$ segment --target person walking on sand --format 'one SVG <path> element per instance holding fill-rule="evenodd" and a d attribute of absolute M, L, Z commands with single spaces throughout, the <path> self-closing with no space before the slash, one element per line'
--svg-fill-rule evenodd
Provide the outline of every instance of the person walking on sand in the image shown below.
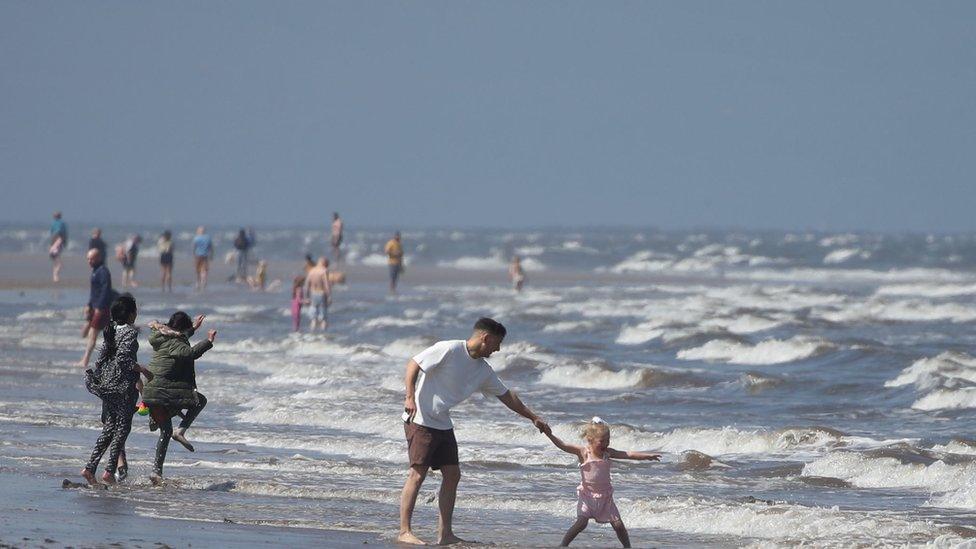
<path fill-rule="evenodd" d="M 450 544 L 464 542 L 453 533 L 452 520 L 460 474 L 457 443 L 449 410 L 477 391 L 496 397 L 508 408 L 531 421 L 541 433 L 551 430 L 547 423 L 529 409 L 499 378 L 486 359 L 499 349 L 507 331 L 503 325 L 490 318 L 480 318 L 468 339 L 441 341 L 424 350 L 407 362 L 405 378 L 404 424 L 409 460 L 409 470 L 401 495 L 398 543 L 425 544 L 412 531 L 412 516 L 419 491 L 429 469 L 441 470 L 442 482 L 438 498 L 439 516 L 437 544 Z"/>
<path fill-rule="evenodd" d="M 388 264 L 390 281 L 389 282 L 389 290 L 391 294 L 396 293 L 396 288 L 399 277 L 403 271 L 403 250 L 401 240 L 401 233 L 397 230 L 394 235 L 386 244 L 384 250 L 388 257 Z"/>
<path fill-rule="evenodd" d="M 87 338 L 86 349 L 78 365 L 86 369 L 96 342 L 98 333 L 103 330 L 110 320 L 110 313 L 109 309 L 115 295 L 112 288 L 111 275 L 104 263 L 104 259 L 97 249 L 89 249 L 86 255 L 87 261 L 92 270 L 90 281 L 90 295 L 89 300 L 84 310 L 84 314 L 86 322 L 82 332 L 82 337 Z"/>
<path fill-rule="evenodd" d="M 192 249 L 195 263 L 196 281 L 196 290 L 201 291 L 206 289 L 209 269 L 209 263 L 213 254 L 214 250 L 212 238 L 205 231 L 205 226 L 199 226 L 196 231 L 196 235 L 193 240 L 192 245 Z"/>
<path fill-rule="evenodd" d="M 173 252 L 173 244 L 171 230 L 164 230 L 157 242 L 157 248 L 159 252 L 159 257 L 161 272 L 161 287 L 163 292 L 168 291 L 172 293 Z"/>
<path fill-rule="evenodd" d="M 328 325 L 327 318 L 328 307 L 331 303 L 331 283 L 329 279 L 328 260 L 324 255 L 318 261 L 315 267 L 308 272 L 305 281 L 304 294 L 309 305 L 310 327 L 311 332 L 317 329 L 326 330 Z"/>
<path fill-rule="evenodd" d="M 610 458 L 655 461 L 661 459 L 659 454 L 617 450 L 609 447 L 610 437 L 610 428 L 600 417 L 594 417 L 584 428 L 582 436 L 587 442 L 586 446 L 566 444 L 549 430 L 543 431 L 556 447 L 577 457 L 582 479 L 578 488 L 577 519 L 564 536 L 560 546 L 568 546 L 579 533 L 585 529 L 590 519 L 600 523 L 610 523 L 624 548 L 631 547 L 628 533 L 623 523 L 613 498 L 613 490 L 610 473 Z"/>
<path fill-rule="evenodd" d="M 186 431 L 207 404 L 207 398 L 196 390 L 195 361 L 213 346 L 217 331 L 209 329 L 206 340 L 191 347 L 188 340 L 202 324 L 205 317 L 201 314 L 193 322 L 184 311 L 176 311 L 165 325 L 156 322 L 150 323 L 149 342 L 155 352 L 147 368 L 155 375 L 153 379 L 146 383 L 143 392 L 143 401 L 149 408 L 151 419 L 150 430 L 160 429 L 160 435 L 156 445 L 154 464 L 150 480 L 157 485 L 162 482 L 163 467 L 170 439 L 175 440 L 192 453 L 195 447 L 185 438 Z M 177 430 L 173 429 L 172 418 L 180 413 L 182 409 L 187 409 Z"/>
<path fill-rule="evenodd" d="M 62 219 L 62 213 L 58 211 L 53 214 L 53 220 L 50 227 L 50 242 L 49 255 L 53 263 L 52 278 L 53 282 L 60 282 L 60 273 L 63 267 L 61 256 L 64 249 L 67 245 L 68 235 L 68 231 L 67 226 Z"/>
<path fill-rule="evenodd" d="M 114 484 L 127 437 L 130 433 L 138 395 L 136 387 L 141 372 L 149 381 L 153 378 L 152 373 L 137 363 L 138 341 L 138 330 L 134 325 L 137 314 L 136 301 L 130 294 L 122 294 L 111 306 L 112 322 L 103 329 L 103 344 L 93 369 L 86 370 L 85 374 L 87 390 L 100 398 L 103 404 L 102 431 L 96 442 L 88 462 L 81 474 L 90 485 L 97 484 L 95 473 L 104 452 L 109 448 L 109 458 L 101 480 L 108 484 Z"/>
<path fill-rule="evenodd" d="M 338 268 L 341 258 L 341 246 L 343 239 L 343 222 L 338 212 L 334 212 L 331 228 L 331 236 L 332 258 Z"/>
<path fill-rule="evenodd" d="M 520 258 L 518 255 L 514 255 L 509 268 L 509 275 L 516 293 L 521 291 L 526 278 L 520 262 Z"/>

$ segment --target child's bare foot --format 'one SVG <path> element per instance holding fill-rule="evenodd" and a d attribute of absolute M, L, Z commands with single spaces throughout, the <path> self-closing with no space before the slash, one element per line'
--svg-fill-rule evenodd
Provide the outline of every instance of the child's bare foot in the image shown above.
<path fill-rule="evenodd" d="M 411 530 L 406 532 L 401 532 L 397 539 L 398 544 L 399 543 L 417 545 L 426 545 L 426 543 L 414 535 Z"/>
<path fill-rule="evenodd" d="M 172 435 L 172 439 L 179 443 L 190 452 L 195 452 L 194 448 L 190 442 L 181 434 L 181 433 L 177 432 Z"/>
<path fill-rule="evenodd" d="M 114 474 L 110 473 L 107 471 L 105 471 L 102 476 L 101 479 L 105 484 L 115 484 L 116 482 L 116 478 L 115 480 Z"/>
<path fill-rule="evenodd" d="M 464 540 L 460 538 L 453 534 L 448 534 L 450 535 L 442 536 L 438 541 L 438 545 L 448 545 L 462 543 L 469 543 Z"/>
<path fill-rule="evenodd" d="M 84 468 L 81 474 L 86 481 L 90 485 L 97 485 L 98 483 L 95 477 L 94 473 Z"/>
<path fill-rule="evenodd" d="M 163 479 L 161 475 L 158 475 L 154 473 L 150 475 L 150 479 L 151 483 L 155 486 L 161 486 L 163 483 Z"/>

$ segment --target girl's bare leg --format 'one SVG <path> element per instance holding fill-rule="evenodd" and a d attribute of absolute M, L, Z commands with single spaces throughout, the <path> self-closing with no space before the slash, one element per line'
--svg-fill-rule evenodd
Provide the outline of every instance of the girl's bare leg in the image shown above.
<path fill-rule="evenodd" d="M 577 535 L 587 527 L 589 518 L 578 518 L 575 523 L 571 526 L 562 539 L 561 546 L 565 547 L 569 545 Z"/>
<path fill-rule="evenodd" d="M 620 541 L 625 548 L 630 548 L 631 546 L 628 533 L 622 521 L 620 520 L 611 522 L 611 525 L 614 529 Z"/>

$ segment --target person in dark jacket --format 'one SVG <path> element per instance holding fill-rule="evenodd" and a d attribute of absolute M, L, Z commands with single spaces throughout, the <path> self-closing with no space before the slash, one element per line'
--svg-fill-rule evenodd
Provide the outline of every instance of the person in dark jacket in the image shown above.
<path fill-rule="evenodd" d="M 137 306 L 134 298 L 128 294 L 122 294 L 111 306 L 112 322 L 103 328 L 103 344 L 93 369 L 86 370 L 85 374 L 87 390 L 102 400 L 103 406 L 102 417 L 103 429 L 97 440 L 88 463 L 81 473 L 89 484 L 97 484 L 95 472 L 104 452 L 109 448 L 109 458 L 102 480 L 108 484 L 116 483 L 116 474 L 127 437 L 130 432 L 138 394 L 136 387 L 141 372 L 150 380 L 153 374 L 137 363 L 138 341 L 138 329 L 133 326 L 137 315 Z"/>
<path fill-rule="evenodd" d="M 113 302 L 114 297 L 119 295 L 112 290 L 111 274 L 104 263 L 104 256 L 96 249 L 89 249 L 86 255 L 87 260 L 92 270 L 90 282 L 90 297 L 84 311 L 86 321 L 82 333 L 82 337 L 87 338 L 86 349 L 78 365 L 86 369 L 96 344 L 98 333 L 110 324 L 110 313 L 109 309 Z"/>
<path fill-rule="evenodd" d="M 217 331 L 209 330 L 207 339 L 191 347 L 189 339 L 200 326 L 205 318 L 201 315 L 191 322 L 189 315 L 182 311 L 176 311 L 167 324 L 151 323 L 149 341 L 154 350 L 154 355 L 147 368 L 154 374 L 154 379 L 146 384 L 143 391 L 143 401 L 149 408 L 152 421 L 160 429 L 160 436 L 157 442 L 153 472 L 150 478 L 153 483 L 158 484 L 162 481 L 162 468 L 171 437 L 192 452 L 194 448 L 185 437 L 185 433 L 207 402 L 207 398 L 196 390 L 194 361 L 212 347 Z M 177 430 L 173 431 L 172 418 L 177 415 L 183 415 L 182 420 Z"/>

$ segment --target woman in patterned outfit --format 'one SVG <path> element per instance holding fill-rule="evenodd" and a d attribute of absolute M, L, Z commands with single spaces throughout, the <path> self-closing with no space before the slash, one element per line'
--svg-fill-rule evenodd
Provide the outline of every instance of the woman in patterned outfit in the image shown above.
<path fill-rule="evenodd" d="M 135 386 L 141 373 L 151 380 L 152 375 L 147 369 L 139 365 L 136 360 L 138 349 L 138 329 L 133 325 L 138 314 L 135 299 L 129 294 L 123 294 L 110 306 L 112 322 L 103 329 L 103 344 L 93 369 L 86 370 L 86 388 L 101 399 L 103 404 L 103 430 L 96 442 L 89 461 L 81 473 L 89 484 L 97 484 L 95 472 L 105 450 L 109 449 L 109 457 L 102 480 L 108 484 L 116 483 L 115 474 L 120 456 L 123 452 L 126 439 L 129 434 L 138 396 Z"/>

